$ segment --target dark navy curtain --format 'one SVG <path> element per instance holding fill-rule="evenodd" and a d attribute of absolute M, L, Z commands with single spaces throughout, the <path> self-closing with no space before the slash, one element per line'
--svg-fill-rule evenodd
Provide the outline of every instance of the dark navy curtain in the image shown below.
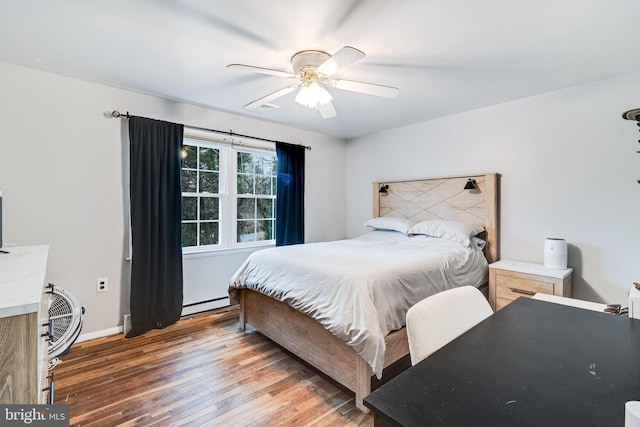
<path fill-rule="evenodd" d="M 130 197 L 132 252 L 130 304 L 132 329 L 127 334 L 128 339 L 156 328 L 163 328 L 176 322 L 180 317 L 183 301 L 183 281 L 181 235 L 181 150 L 183 138 L 183 125 L 139 117 L 130 117 L 129 122 L 130 152 Z"/>
<path fill-rule="evenodd" d="M 277 165 L 276 232 L 276 246 L 304 243 L 304 197 L 305 175 L 305 146 L 282 143 L 276 143 Z"/>

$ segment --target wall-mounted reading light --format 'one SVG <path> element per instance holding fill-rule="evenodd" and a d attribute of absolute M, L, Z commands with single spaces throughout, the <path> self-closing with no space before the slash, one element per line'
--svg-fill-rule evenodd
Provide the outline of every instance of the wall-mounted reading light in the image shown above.
<path fill-rule="evenodd" d="M 478 189 L 478 186 L 475 179 L 469 178 L 466 183 L 464 187 L 464 190 L 473 190 Z"/>
<path fill-rule="evenodd" d="M 389 193 L 388 192 L 389 185 L 384 184 L 380 186 L 379 193 L 385 194 Z"/>
<path fill-rule="evenodd" d="M 622 118 L 627 120 L 636 121 L 640 122 L 640 108 L 638 108 L 634 109 L 628 110 L 622 113 Z"/>
<path fill-rule="evenodd" d="M 638 108 L 634 109 L 628 110 L 622 113 L 622 118 L 627 120 L 636 121 L 636 125 L 640 128 L 640 108 Z M 640 154 L 640 150 L 635 152 Z M 636 180 L 638 181 L 636 182 L 640 184 L 640 180 Z M 640 140 L 637 141 L 640 143 Z"/>

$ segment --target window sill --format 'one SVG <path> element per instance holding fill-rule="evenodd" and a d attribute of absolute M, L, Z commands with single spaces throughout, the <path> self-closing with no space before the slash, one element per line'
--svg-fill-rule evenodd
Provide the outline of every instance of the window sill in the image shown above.
<path fill-rule="evenodd" d="M 266 243 L 268 244 L 251 246 L 230 248 L 210 249 L 200 249 L 202 250 L 194 249 L 187 252 L 183 252 L 183 258 L 196 258 L 216 256 L 220 256 L 232 254 L 249 253 L 259 250 L 271 247 L 275 247 L 275 243 Z"/>

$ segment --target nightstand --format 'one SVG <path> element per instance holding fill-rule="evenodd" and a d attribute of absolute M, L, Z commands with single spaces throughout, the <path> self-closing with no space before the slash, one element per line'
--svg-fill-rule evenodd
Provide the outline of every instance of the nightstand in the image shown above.
<path fill-rule="evenodd" d="M 570 297 L 571 293 L 572 268 L 562 269 L 551 269 L 538 264 L 506 260 L 501 260 L 489 265 L 489 301 L 495 312 L 507 305 L 520 296 L 531 297 L 537 293 L 541 293 L 566 297 Z"/>

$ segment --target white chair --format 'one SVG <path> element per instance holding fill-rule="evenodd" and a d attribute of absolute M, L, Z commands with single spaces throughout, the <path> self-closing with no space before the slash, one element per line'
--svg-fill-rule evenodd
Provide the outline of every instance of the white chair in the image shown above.
<path fill-rule="evenodd" d="M 418 302 L 407 311 L 406 320 L 406 326 L 412 366 L 416 364 L 431 354 L 488 317 L 493 314 L 491 307 L 481 291 L 472 286 L 463 286 L 438 293 Z"/>
<path fill-rule="evenodd" d="M 640 427 L 640 401 L 629 401 L 625 403 L 625 422 L 624 427 Z"/>

